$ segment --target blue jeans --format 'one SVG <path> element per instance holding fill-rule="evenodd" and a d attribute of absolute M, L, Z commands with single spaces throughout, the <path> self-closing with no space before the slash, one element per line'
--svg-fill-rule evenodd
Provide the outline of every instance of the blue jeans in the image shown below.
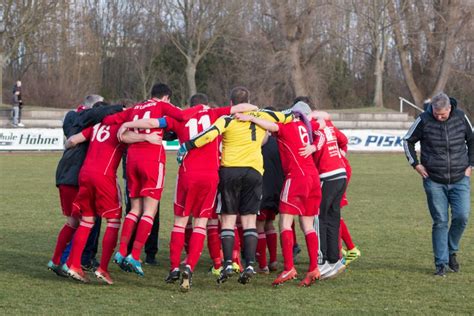
<path fill-rule="evenodd" d="M 429 210 L 433 221 L 432 230 L 432 240 L 434 256 L 434 261 L 436 266 L 447 265 L 449 261 L 449 255 L 455 253 L 459 250 L 459 242 L 467 224 L 470 211 L 470 178 L 466 176 L 454 184 L 443 184 L 435 182 L 428 178 L 423 180 L 424 188 L 426 193 Z M 449 220 L 449 206 L 451 206 L 451 224 L 448 228 Z"/>

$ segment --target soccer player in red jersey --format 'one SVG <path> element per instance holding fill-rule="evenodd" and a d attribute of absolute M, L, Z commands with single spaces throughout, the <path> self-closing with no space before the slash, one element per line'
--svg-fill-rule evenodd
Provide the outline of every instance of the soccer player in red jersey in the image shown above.
<path fill-rule="evenodd" d="M 317 169 L 319 170 L 321 182 L 322 200 L 320 206 L 319 225 L 320 248 L 323 255 L 323 265 L 320 265 L 321 279 L 331 278 L 336 276 L 345 270 L 345 263 L 340 259 L 339 242 L 339 232 L 341 215 L 340 210 L 341 200 L 345 190 L 347 181 L 346 167 L 342 158 L 338 142 L 337 129 L 330 120 L 325 120 L 326 126 L 323 130 L 314 132 L 315 141 L 313 145 L 307 146 L 315 152 L 313 156 Z"/>
<path fill-rule="evenodd" d="M 279 285 L 289 280 L 296 278 L 297 274 L 293 260 L 293 233 L 291 227 L 295 216 L 299 216 L 301 228 L 304 232 L 310 261 L 308 271 L 304 279 L 300 282 L 300 286 L 309 286 L 320 277 L 318 266 L 318 237 L 313 226 L 314 216 L 318 214 L 318 209 L 321 198 L 320 184 L 318 172 L 310 155 L 305 157 L 299 155 L 300 150 L 312 143 L 312 129 L 319 129 L 320 125 L 313 120 L 309 121 L 307 116 L 311 113 L 310 107 L 305 102 L 299 102 L 291 108 L 296 120 L 286 124 L 276 123 L 250 116 L 236 115 L 241 120 L 250 121 L 275 134 L 277 138 L 285 181 L 280 197 L 280 233 L 282 249 L 284 260 L 284 271 L 274 280 L 273 285 Z"/>
<path fill-rule="evenodd" d="M 74 241 L 68 261 L 63 266 L 63 271 L 75 279 L 87 283 L 88 279 L 81 267 L 81 257 L 91 229 L 97 215 L 107 219 L 107 226 L 102 243 L 102 254 L 99 268 L 94 272 L 97 278 L 109 284 L 113 284 L 108 271 L 108 264 L 112 255 L 117 242 L 118 232 L 120 227 L 121 207 L 120 190 L 117 183 L 116 172 L 122 156 L 125 145 L 120 142 L 117 137 L 117 132 L 120 126 L 116 125 L 111 126 L 100 123 L 70 137 L 66 143 L 66 147 L 72 147 L 82 142 L 89 141 L 89 146 L 85 160 L 79 175 L 79 191 L 73 203 L 73 214 L 80 214 L 80 223 L 75 235 Z M 156 133 L 136 135 L 135 139 L 129 141 L 149 141 L 155 143 L 161 142 L 161 138 Z"/>
<path fill-rule="evenodd" d="M 185 263 L 185 269 L 183 273 L 180 288 L 184 291 L 190 290 L 192 279 L 192 274 L 201 254 L 205 239 L 207 222 L 215 208 L 215 203 L 219 179 L 218 172 L 220 163 L 219 154 L 219 140 L 216 139 L 207 145 L 188 153 L 179 168 L 175 193 L 174 208 L 175 219 L 170 241 L 170 272 L 165 281 L 171 284 L 180 278 L 179 268 L 181 255 L 185 241 L 185 228 L 191 215 L 194 219 L 194 225 L 189 242 L 189 251 Z M 130 122 L 124 124 L 122 131 L 128 128 L 149 128 L 164 127 L 177 133 L 180 144 L 187 141 L 210 126 L 221 116 L 240 112 L 256 110 L 258 107 L 248 104 L 242 104 L 235 106 L 201 110 L 186 121 L 180 121 L 167 117 L 163 120 L 147 119 Z M 207 96 L 203 94 L 194 94 L 190 100 L 190 107 L 198 107 L 207 106 L 208 102 Z"/>
<path fill-rule="evenodd" d="M 121 234 L 119 251 L 114 255 L 114 261 L 123 269 L 130 268 L 140 276 L 145 276 L 139 259 L 142 249 L 149 235 L 153 225 L 153 221 L 163 189 L 165 170 L 166 154 L 163 146 L 146 142 L 139 142 L 129 145 L 127 152 L 127 162 L 126 169 L 131 206 L 131 210 L 125 218 Z M 150 100 L 140 103 L 125 111 L 108 117 L 104 120 L 104 124 L 121 124 L 144 118 L 160 118 L 166 115 L 179 120 L 188 119 L 203 107 L 195 107 L 184 111 L 169 103 L 172 93 L 171 89 L 167 85 L 159 83 L 153 86 Z M 135 133 L 142 134 L 147 134 L 155 132 L 162 136 L 164 129 L 158 128 L 150 129 L 135 129 Z M 132 251 L 128 254 L 128 243 L 136 228 L 136 233 Z"/>

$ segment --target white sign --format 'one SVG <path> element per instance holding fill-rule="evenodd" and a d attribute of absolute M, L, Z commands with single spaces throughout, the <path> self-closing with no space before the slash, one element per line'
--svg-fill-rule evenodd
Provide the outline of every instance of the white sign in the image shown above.
<path fill-rule="evenodd" d="M 10 129 L 0 128 L 0 151 L 23 150 L 63 150 L 64 146 L 63 130 L 59 128 L 51 129 L 44 128 L 44 129 L 39 128 L 29 129 Z"/>
<path fill-rule="evenodd" d="M 382 151 L 403 152 L 403 138 L 407 132 L 406 130 L 370 130 L 349 129 L 345 130 L 341 130 L 347 137 L 349 141 L 348 146 L 348 151 Z M 415 148 L 419 149 L 419 142 Z"/>
<path fill-rule="evenodd" d="M 30 128 L 26 129 L 12 128 L 0 128 L 0 151 L 13 151 L 20 150 L 18 151 L 41 150 L 64 150 L 64 145 L 65 139 L 63 135 L 63 130 L 60 128 Z M 177 140 L 173 141 L 164 142 L 164 146 L 166 150 L 179 150 L 179 144 Z"/>

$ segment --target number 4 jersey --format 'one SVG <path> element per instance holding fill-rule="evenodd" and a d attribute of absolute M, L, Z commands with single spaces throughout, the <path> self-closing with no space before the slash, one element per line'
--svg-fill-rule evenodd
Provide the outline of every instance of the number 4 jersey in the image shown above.
<path fill-rule="evenodd" d="M 177 135 L 180 143 L 186 142 L 211 126 L 219 117 L 230 114 L 231 106 L 218 108 L 206 109 L 200 111 L 187 121 L 178 121 L 170 117 L 166 117 L 167 129 L 174 131 Z M 201 148 L 190 151 L 186 156 L 180 168 L 180 172 L 193 171 L 218 171 L 220 163 L 219 154 L 219 139 L 215 139 L 211 142 Z"/>

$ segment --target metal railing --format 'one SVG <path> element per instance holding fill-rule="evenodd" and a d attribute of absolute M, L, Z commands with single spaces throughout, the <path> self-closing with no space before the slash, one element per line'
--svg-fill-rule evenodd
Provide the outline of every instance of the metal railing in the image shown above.
<path fill-rule="evenodd" d="M 404 103 L 406 103 L 413 108 L 421 112 L 424 112 L 424 110 L 414 104 L 406 99 L 405 98 L 399 97 L 400 103 L 400 113 L 403 113 L 403 109 Z"/>

